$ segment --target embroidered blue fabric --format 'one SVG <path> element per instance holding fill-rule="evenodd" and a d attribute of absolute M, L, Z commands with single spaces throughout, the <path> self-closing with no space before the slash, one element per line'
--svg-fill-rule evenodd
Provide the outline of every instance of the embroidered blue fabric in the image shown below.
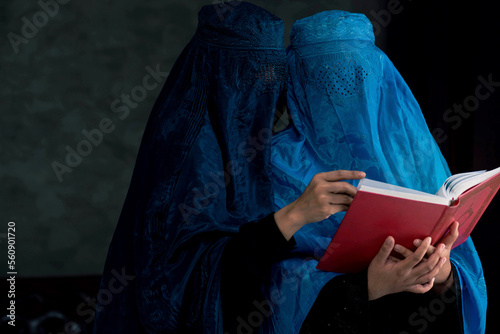
<path fill-rule="evenodd" d="M 285 54 L 283 21 L 263 9 L 245 2 L 233 3 L 206 6 L 200 11 L 198 30 L 176 62 L 151 112 L 141 144 L 131 183 L 108 253 L 98 298 L 94 333 L 222 333 L 222 315 L 220 311 L 220 257 L 226 243 L 242 224 L 259 219 L 297 199 L 315 173 L 338 169 L 364 170 L 370 178 L 434 193 L 450 172 L 428 129 L 418 105 L 404 81 L 386 56 L 374 46 L 372 26 L 364 15 L 335 11 L 324 12 L 296 22 L 292 30 L 292 45 Z M 295 256 L 273 266 L 273 282 L 264 289 L 276 312 L 265 321 L 261 333 L 297 333 L 323 285 L 337 274 L 317 270 L 315 257 L 325 251 L 344 214 L 336 214 L 327 220 L 306 226 L 295 234 L 297 245 Z M 464 323 L 467 333 L 480 332 L 485 322 L 486 293 L 482 269 L 471 239 L 452 252 L 452 260 L 460 274 Z M 289 81 L 287 99 L 294 125 L 270 138 L 274 111 Z"/>
<path fill-rule="evenodd" d="M 368 178 L 435 194 L 450 173 L 448 166 L 428 129 L 420 108 L 406 83 L 386 55 L 374 45 L 373 27 L 365 15 L 339 11 L 328 11 L 297 21 L 292 28 L 291 45 L 287 51 L 289 70 L 287 101 L 293 123 L 290 127 L 274 136 L 272 143 L 272 159 L 275 211 L 298 198 L 316 173 L 341 169 L 365 171 Z M 267 288 L 268 298 L 274 300 L 275 312 L 262 332 L 277 333 L 293 333 L 297 332 L 321 289 L 329 280 L 339 274 L 316 270 L 317 257 L 323 254 L 346 213 L 338 213 L 321 222 L 306 225 L 295 234 L 297 256 L 276 264 L 273 269 L 273 280 Z M 471 238 L 451 252 L 451 261 L 457 267 L 462 288 L 463 317 L 465 333 L 483 333 L 485 328 L 486 301 L 486 288 L 481 264 Z M 355 187 L 358 181 L 350 181 Z"/>
<path fill-rule="evenodd" d="M 130 187 L 109 249 L 102 280 L 94 329 L 94 333 L 222 333 L 222 315 L 220 311 L 220 282 L 219 263 L 224 245 L 242 224 L 261 219 L 272 212 L 272 186 L 270 180 L 270 143 L 274 113 L 286 84 L 287 73 L 283 22 L 263 9 L 248 3 L 240 3 L 229 8 L 213 5 L 203 7 L 199 14 L 199 26 L 195 35 L 177 60 L 152 110 L 141 144 Z M 119 288 L 116 272 L 135 277 Z"/>

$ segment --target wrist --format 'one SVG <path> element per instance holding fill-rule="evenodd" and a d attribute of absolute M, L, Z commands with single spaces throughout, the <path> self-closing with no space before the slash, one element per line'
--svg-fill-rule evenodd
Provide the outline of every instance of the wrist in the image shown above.
<path fill-rule="evenodd" d="M 274 214 L 274 218 L 278 227 L 286 239 L 290 240 L 294 233 L 300 229 L 304 224 L 303 220 L 300 214 L 298 214 L 294 209 L 293 202 L 278 211 Z"/>
<path fill-rule="evenodd" d="M 448 290 L 454 283 L 453 271 L 450 267 L 450 272 L 448 276 L 444 282 L 437 284 L 434 285 L 432 289 L 435 293 L 440 294 L 441 294 Z"/>
<path fill-rule="evenodd" d="M 389 293 L 386 291 L 384 291 L 384 289 L 376 284 L 378 280 L 374 280 L 372 274 L 371 276 L 369 271 L 368 270 L 367 276 L 367 280 L 368 300 L 370 301 L 375 300 L 384 296 Z"/>
<path fill-rule="evenodd" d="M 380 288 L 374 287 L 371 283 L 370 285 L 370 280 L 368 283 L 368 300 L 370 301 L 375 300 L 382 297 L 386 295 L 388 293 L 383 292 Z"/>

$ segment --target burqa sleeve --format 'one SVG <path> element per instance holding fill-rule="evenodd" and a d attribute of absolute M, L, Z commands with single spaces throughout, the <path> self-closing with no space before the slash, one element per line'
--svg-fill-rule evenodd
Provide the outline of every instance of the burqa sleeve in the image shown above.
<path fill-rule="evenodd" d="M 293 237 L 287 242 L 275 222 L 273 212 L 257 222 L 248 223 L 240 227 L 239 232 L 230 239 L 226 245 L 222 254 L 221 267 L 221 292 L 224 327 L 224 333 L 237 333 L 239 328 L 252 327 L 248 320 L 254 311 L 262 315 L 271 312 L 264 296 L 261 291 L 261 285 L 270 279 L 270 274 L 273 263 L 277 262 L 285 258 L 294 247 L 295 241 Z"/>

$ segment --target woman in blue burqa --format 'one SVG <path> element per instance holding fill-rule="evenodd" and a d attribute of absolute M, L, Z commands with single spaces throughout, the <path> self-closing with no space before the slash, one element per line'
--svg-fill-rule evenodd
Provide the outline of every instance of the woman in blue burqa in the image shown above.
<path fill-rule="evenodd" d="M 206 6 L 199 12 L 199 28 L 174 65 L 149 118 L 141 144 L 131 183 L 108 253 L 96 307 L 94 333 L 424 333 L 445 332 L 480 333 L 485 329 L 486 290 L 481 265 L 471 239 L 450 251 L 457 234 L 456 222 L 444 239 L 429 245 L 429 239 L 415 241 L 416 250 L 399 249 L 401 259 L 389 255 L 398 242 L 389 236 L 367 269 L 353 275 L 316 270 L 318 259 L 326 249 L 355 194 L 357 181 L 364 177 L 434 193 L 450 173 L 411 92 L 388 58 L 375 46 L 372 26 L 365 16 L 338 11 L 324 12 L 294 23 L 290 48 L 284 50 L 283 21 L 266 11 L 245 1 Z M 292 123 L 285 129 L 273 135 L 274 114 L 288 105 Z"/>

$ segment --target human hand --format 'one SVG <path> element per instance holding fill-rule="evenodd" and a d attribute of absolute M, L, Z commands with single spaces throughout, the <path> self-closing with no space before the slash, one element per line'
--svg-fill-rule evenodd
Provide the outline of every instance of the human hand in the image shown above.
<path fill-rule="evenodd" d="M 368 268 L 368 292 L 369 300 L 373 300 L 389 294 L 405 291 L 415 293 L 425 293 L 432 289 L 437 275 L 446 261 L 446 258 L 440 255 L 444 248 L 442 244 L 438 245 L 435 251 L 426 261 L 422 261 L 429 249 L 431 238 L 427 237 L 419 246 L 417 250 L 402 260 L 395 258 L 390 255 L 395 245 L 394 237 L 388 237 L 382 246 L 379 252 L 374 258 Z"/>
<path fill-rule="evenodd" d="M 357 191 L 356 187 L 346 182 L 340 181 L 352 179 L 362 179 L 367 175 L 363 172 L 355 171 L 339 170 L 315 174 L 307 187 L 299 198 L 275 213 L 274 217 L 277 224 L 284 236 L 289 240 L 298 229 L 307 224 L 317 222 L 326 219 L 337 212 L 346 211 L 353 200 L 353 197 Z"/>
<path fill-rule="evenodd" d="M 451 260 L 450 262 L 451 249 L 454 243 L 457 239 L 459 235 L 458 226 L 459 228 L 459 224 L 456 220 L 450 227 L 449 233 L 442 238 L 437 246 L 429 246 L 427 251 L 426 256 L 430 256 L 436 252 L 436 248 L 440 246 L 440 245 L 444 245 L 444 248 L 441 254 L 442 257 L 446 257 L 447 260 L 443 267 L 439 272 L 435 279 L 435 290 L 439 291 L 446 287 L 449 287 L 453 282 L 453 275 L 451 275 Z M 406 258 L 413 252 L 400 245 L 396 245 L 394 250 Z M 417 247 L 422 244 L 422 240 L 416 238 L 413 243 Z"/>

